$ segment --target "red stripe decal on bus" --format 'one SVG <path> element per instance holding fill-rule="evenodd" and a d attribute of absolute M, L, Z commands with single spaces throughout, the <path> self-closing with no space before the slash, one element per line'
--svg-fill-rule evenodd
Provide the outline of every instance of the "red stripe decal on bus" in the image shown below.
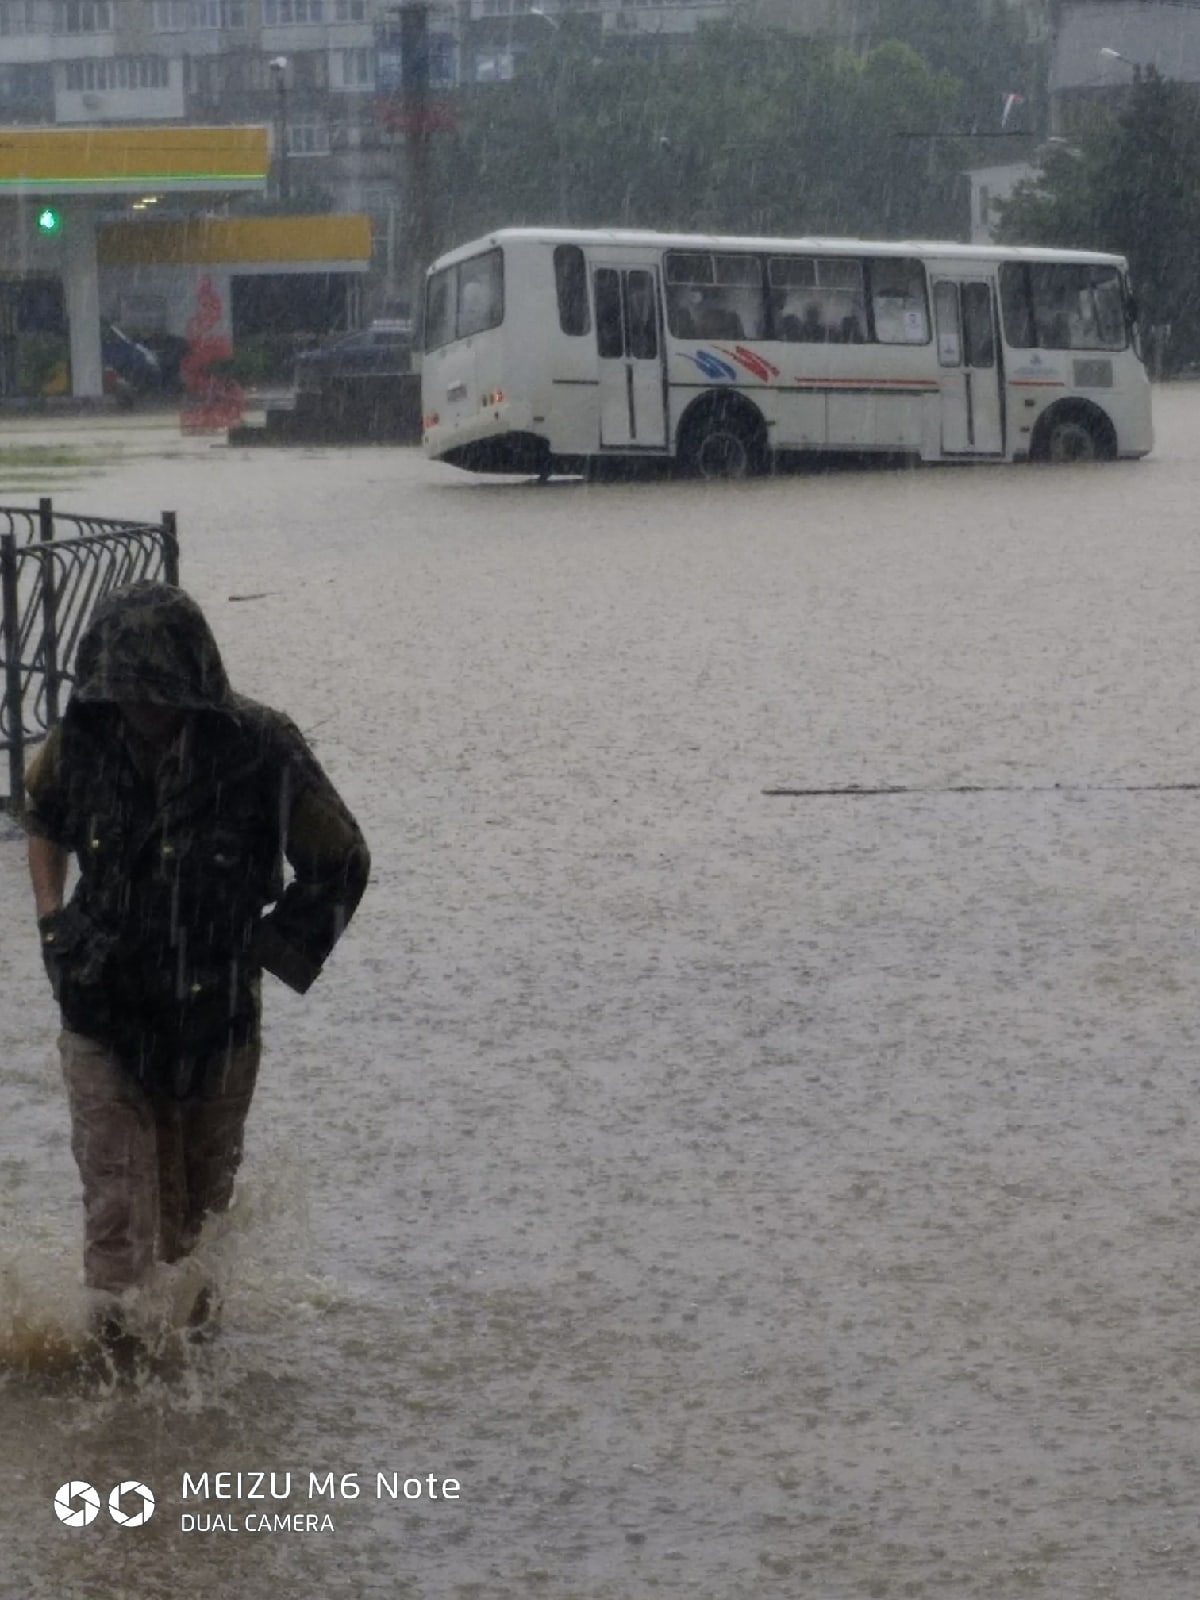
<path fill-rule="evenodd" d="M 753 375 L 764 381 L 771 377 L 779 377 L 780 370 L 764 358 L 739 344 L 732 350 L 716 347 L 719 352 L 744 367 Z"/>
<path fill-rule="evenodd" d="M 865 377 L 859 378 L 839 378 L 795 377 L 794 382 L 799 385 L 827 388 L 836 387 L 865 388 L 896 387 L 917 388 L 935 393 L 939 387 L 936 382 L 925 379 L 906 379 Z"/>

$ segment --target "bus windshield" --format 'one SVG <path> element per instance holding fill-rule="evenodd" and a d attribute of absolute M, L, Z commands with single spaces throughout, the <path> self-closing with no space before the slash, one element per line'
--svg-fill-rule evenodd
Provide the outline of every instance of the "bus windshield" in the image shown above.
<path fill-rule="evenodd" d="M 1000 269 L 1000 292 L 1008 344 L 1015 348 L 1031 348 L 1116 351 L 1126 348 L 1127 330 L 1122 275 L 1116 266 L 1067 263 L 1020 263 L 1003 263 Z"/>

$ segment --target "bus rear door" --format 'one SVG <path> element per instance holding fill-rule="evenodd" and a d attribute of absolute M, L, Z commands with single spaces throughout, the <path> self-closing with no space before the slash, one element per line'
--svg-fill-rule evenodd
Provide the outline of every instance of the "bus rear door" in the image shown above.
<path fill-rule="evenodd" d="M 666 400 L 660 327 L 658 272 L 653 269 L 596 265 L 593 270 L 600 401 L 600 445 L 602 449 L 663 451 L 667 442 Z"/>
<path fill-rule="evenodd" d="M 1004 455 L 1004 404 L 993 286 L 983 278 L 959 279 L 937 277 L 932 285 L 942 397 L 942 449 L 944 454 Z"/>

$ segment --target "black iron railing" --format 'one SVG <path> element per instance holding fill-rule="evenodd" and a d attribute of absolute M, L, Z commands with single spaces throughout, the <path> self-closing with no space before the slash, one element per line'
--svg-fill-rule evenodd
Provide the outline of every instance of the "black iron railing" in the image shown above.
<path fill-rule="evenodd" d="M 163 512 L 161 524 L 149 524 L 54 511 L 50 498 L 43 498 L 35 508 L 0 508 L 0 751 L 7 751 L 9 790 L 0 805 L 20 810 L 27 748 L 40 740 L 60 716 L 65 691 L 71 685 L 77 643 L 96 603 L 112 589 L 144 577 L 178 584 L 179 558 L 175 513 Z"/>

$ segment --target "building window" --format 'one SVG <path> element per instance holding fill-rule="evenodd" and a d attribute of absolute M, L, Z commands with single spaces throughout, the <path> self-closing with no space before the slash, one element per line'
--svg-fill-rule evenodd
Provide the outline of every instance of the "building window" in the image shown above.
<path fill-rule="evenodd" d="M 375 218 L 385 218 L 397 205 L 397 186 L 393 183 L 365 183 L 362 188 L 362 208 L 368 212 Z"/>
<path fill-rule="evenodd" d="M 268 27 L 298 24 L 320 24 L 324 19 L 323 0 L 263 0 L 263 25 Z"/>
<path fill-rule="evenodd" d="M 244 30 L 247 25 L 247 15 L 246 0 L 191 0 L 190 26 L 197 30 Z"/>
<path fill-rule="evenodd" d="M 295 123 L 289 122 L 287 129 L 287 151 L 289 156 L 303 157 L 328 155 L 330 150 L 330 134 L 328 125 L 320 122 L 307 122 Z"/>
<path fill-rule="evenodd" d="M 335 0 L 335 21 L 340 22 L 363 22 L 367 20 L 367 5 L 366 0 Z"/>
<path fill-rule="evenodd" d="M 359 89 L 368 90 L 374 87 L 375 82 L 374 59 L 374 52 L 368 48 L 343 49 L 337 53 L 340 58 L 340 83 L 343 88 L 349 90 Z"/>
<path fill-rule="evenodd" d="M 49 64 L 35 63 L 15 63 L 11 64 L 0 64 L 0 102 L 10 106 L 18 105 L 26 113 L 39 110 L 43 103 L 52 102 L 53 93 L 52 72 Z"/>
<path fill-rule="evenodd" d="M 68 34 L 91 34 L 112 31 L 112 9 L 111 0 L 60 0 L 56 21 L 56 32 Z"/>
<path fill-rule="evenodd" d="M 0 7 L 0 37 L 33 33 L 39 31 L 38 24 L 37 7 L 34 0 L 6 0 Z"/>
<path fill-rule="evenodd" d="M 157 32 L 177 32 L 187 30 L 189 19 L 190 0 L 155 0 L 153 11 L 153 29 Z"/>
<path fill-rule="evenodd" d="M 326 51 L 305 50 L 295 52 L 289 56 L 290 72 L 290 87 L 299 90 L 323 90 L 328 87 L 329 71 L 329 59 Z"/>
<path fill-rule="evenodd" d="M 95 91 L 155 89 L 169 87 L 169 63 L 165 57 L 150 56 L 146 57 L 117 57 L 68 61 L 66 65 L 66 89 L 76 92 Z"/>

